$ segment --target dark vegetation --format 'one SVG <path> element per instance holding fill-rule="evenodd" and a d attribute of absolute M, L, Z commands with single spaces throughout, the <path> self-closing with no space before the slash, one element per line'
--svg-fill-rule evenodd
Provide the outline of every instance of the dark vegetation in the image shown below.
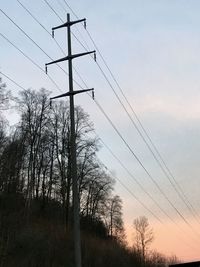
<path fill-rule="evenodd" d="M 71 220 L 72 214 L 72 180 L 70 174 L 70 143 L 69 110 L 68 105 L 63 102 L 55 102 L 50 109 L 49 102 L 49 93 L 45 90 L 40 90 L 37 94 L 34 90 L 21 91 L 20 98 L 16 100 L 20 117 L 20 123 L 8 130 L 7 122 L 1 116 L 0 121 L 0 267 L 55 267 L 74 266 L 73 259 L 72 224 Z M 76 107 L 76 136 L 78 169 L 81 225 L 83 267 L 106 267 L 113 266 L 117 267 L 144 266 L 144 260 L 139 250 L 127 248 L 122 217 L 122 202 L 119 196 L 114 195 L 113 187 L 115 182 L 108 174 L 105 168 L 99 161 L 96 153 L 100 147 L 89 118 L 80 107 Z M 145 260 L 145 266 L 162 266 L 166 265 L 166 258 L 155 252 Z M 0 110 L 4 109 L 8 106 L 9 94 L 0 80 Z"/>

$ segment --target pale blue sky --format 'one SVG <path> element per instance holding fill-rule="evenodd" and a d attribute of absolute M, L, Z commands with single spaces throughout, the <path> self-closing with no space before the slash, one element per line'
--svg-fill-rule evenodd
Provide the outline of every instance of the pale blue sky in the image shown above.
<path fill-rule="evenodd" d="M 200 212 L 199 190 L 200 182 L 199 176 L 200 126 L 200 110 L 199 106 L 200 96 L 200 49 L 200 19 L 199 15 L 200 5 L 199 0 L 167 0 L 109 1 L 69 0 L 68 4 L 72 7 L 79 17 L 87 17 L 88 29 L 127 96 L 175 177 L 196 210 Z M 164 209 L 178 222 L 186 235 L 182 234 L 187 243 L 192 243 L 196 250 L 189 250 L 187 245 L 177 246 L 180 242 L 176 228 L 164 215 L 159 213 L 155 206 L 110 155 L 104 147 L 99 154 L 101 159 L 144 203 L 166 222 L 172 230 L 170 235 L 164 235 L 164 226 L 159 226 L 153 217 L 139 204 L 117 183 L 116 192 L 122 197 L 124 204 L 124 214 L 127 229 L 130 229 L 134 218 L 140 215 L 146 215 L 154 226 L 156 234 L 155 248 L 168 254 L 175 253 L 184 259 L 197 259 L 199 244 L 194 242 L 191 231 L 179 221 L 178 217 L 166 201 L 160 195 L 158 191 L 138 164 L 130 154 L 120 139 L 87 95 L 83 95 L 76 98 L 76 103 L 81 105 L 89 113 L 98 133 L 142 184 L 147 191 L 151 193 Z M 137 133 L 95 64 L 90 58 L 75 60 L 74 65 L 83 77 L 89 87 L 95 87 L 95 96 L 152 175 L 176 206 L 188 219 L 196 230 L 197 228 L 186 208 L 175 193 Z M 27 88 L 31 87 L 37 89 L 44 87 L 52 91 L 52 96 L 60 93 L 43 73 L 35 67 L 20 54 L 0 36 L 0 70 Z M 1 9 L 5 12 L 31 36 L 54 60 L 63 56 L 51 38 L 21 7 L 16 0 L 1 1 Z M 45 63 L 51 61 L 24 36 L 4 15 L 0 12 L 0 32 L 5 35 L 43 68 Z M 48 29 L 61 23 L 48 7 L 43 0 L 20 0 L 38 19 Z M 67 76 L 54 66 L 50 66 L 49 72 L 59 85 L 63 91 L 67 90 Z M 68 9 L 63 0 L 48 0 L 63 20 L 67 17 L 60 5 Z M 94 48 L 82 26 L 77 26 L 82 35 L 74 28 L 74 32 L 81 40 L 83 36 L 92 51 Z M 54 34 L 62 46 L 66 50 L 65 30 L 59 30 Z M 5 78 L 4 80 L 15 95 L 19 89 Z M 74 52 L 84 51 L 82 47 L 73 39 Z M 8 118 L 12 121 L 16 120 L 15 114 L 11 113 Z M 98 62 L 106 72 L 101 60 L 97 54 Z M 81 83 L 75 74 L 75 79 Z"/>

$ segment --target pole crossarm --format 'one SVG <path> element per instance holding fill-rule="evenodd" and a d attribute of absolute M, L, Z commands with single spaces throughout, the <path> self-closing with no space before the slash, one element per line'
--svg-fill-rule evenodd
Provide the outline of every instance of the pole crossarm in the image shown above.
<path fill-rule="evenodd" d="M 86 22 L 86 18 L 85 18 L 83 19 L 82 19 L 74 21 L 67 22 L 58 26 L 52 28 L 52 32 L 53 31 L 60 28 L 67 27 L 71 26 L 77 23 L 84 22 Z"/>
<path fill-rule="evenodd" d="M 54 39 L 54 31 L 57 29 L 65 27 L 69 27 L 69 29 L 72 25 L 82 22 L 84 22 L 84 26 L 86 30 L 86 18 L 85 18 L 83 19 L 82 19 L 74 21 L 67 21 L 67 22 L 60 25 L 52 28 L 52 36 Z"/>
<path fill-rule="evenodd" d="M 94 50 L 92 51 L 81 53 L 76 54 L 64 57 L 59 59 L 45 64 L 45 68 L 47 73 L 47 66 L 53 64 L 61 62 L 68 60 L 72 60 L 72 59 L 83 56 L 94 53 L 94 58 L 96 61 L 96 51 Z"/>
<path fill-rule="evenodd" d="M 51 100 L 64 97 L 72 95 L 77 95 L 75 94 L 83 93 L 89 91 L 94 91 L 94 88 L 89 89 L 77 90 L 76 91 L 70 92 L 65 93 L 51 98 L 49 99 Z"/>

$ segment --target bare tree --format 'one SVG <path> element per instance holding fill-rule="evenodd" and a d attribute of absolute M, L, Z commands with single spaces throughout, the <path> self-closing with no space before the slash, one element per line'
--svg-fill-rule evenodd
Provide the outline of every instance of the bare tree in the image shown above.
<path fill-rule="evenodd" d="M 5 131 L 6 127 L 6 122 L 2 115 L 1 111 L 8 108 L 8 105 L 10 94 L 6 89 L 6 84 L 2 82 L 1 76 L 0 78 L 0 152 L 2 152 L 3 144 L 5 143 L 6 137 Z"/>
<path fill-rule="evenodd" d="M 148 248 L 153 241 L 154 239 L 153 229 L 150 226 L 148 220 L 145 216 L 140 216 L 140 217 L 135 219 L 133 223 L 135 232 L 134 238 L 135 240 L 135 244 L 134 244 L 136 248 L 141 254 L 142 257 L 145 263 L 146 255 Z"/>
<path fill-rule="evenodd" d="M 124 237 L 124 228 L 122 216 L 122 202 L 121 198 L 117 195 L 114 196 L 110 197 L 109 197 L 107 201 L 106 200 L 105 211 L 105 216 L 104 220 L 108 230 L 109 236 L 112 238 L 116 238 L 120 241 L 123 241 Z"/>
<path fill-rule="evenodd" d="M 0 119 L 0 155 L 3 149 L 7 139 L 6 136 L 6 122 L 2 119 Z"/>
<path fill-rule="evenodd" d="M 27 186 L 26 190 L 27 196 L 27 201 L 28 207 L 30 204 L 30 200 L 36 196 L 37 198 L 42 185 L 43 186 L 42 191 L 44 195 L 44 187 L 46 180 L 47 168 L 47 158 L 45 155 L 45 153 L 48 148 L 48 135 L 47 131 L 48 127 L 48 119 L 49 105 L 48 96 L 49 92 L 43 89 L 42 89 L 37 93 L 33 90 L 27 90 L 21 92 L 21 97 L 19 101 L 19 108 L 21 112 L 21 130 L 25 140 L 26 140 L 26 168 Z"/>
<path fill-rule="evenodd" d="M 49 92 L 43 89 L 38 91 L 32 90 L 26 90 L 22 91 L 18 99 L 19 110 L 21 119 L 17 127 L 17 136 L 4 153 L 4 162 L 9 161 L 9 166 L 4 165 L 4 183 L 0 183 L 0 187 L 14 188 L 24 195 L 25 202 L 26 214 L 31 215 L 31 205 L 40 205 L 42 212 L 53 199 L 62 206 L 62 216 L 68 227 L 70 220 L 70 214 L 72 203 L 72 179 L 70 169 L 71 162 L 70 157 L 70 130 L 69 107 L 68 102 L 60 102 L 55 101 L 50 108 L 49 101 Z M 88 114 L 84 112 L 82 108 L 78 106 L 75 110 L 76 133 L 77 155 L 77 166 L 80 206 L 80 211 L 83 216 L 92 222 L 99 221 L 108 220 L 108 230 L 111 236 L 119 237 L 123 229 L 123 225 L 121 209 L 122 205 L 121 200 L 118 196 L 112 197 L 114 181 L 107 173 L 104 167 L 99 161 L 97 157 L 97 152 L 99 148 L 98 139 L 94 133 L 93 124 L 90 122 Z M 16 154 L 19 153 L 19 161 L 14 160 Z M 9 170 L 13 170 L 12 176 L 8 176 Z M 0 144 L 3 139 L 3 131 L 1 139 L 1 130 L 0 132 Z M 15 149 L 15 154 L 10 152 Z"/>
<path fill-rule="evenodd" d="M 166 256 L 156 251 L 151 251 L 151 252 L 148 258 L 148 262 L 153 266 L 158 267 L 166 267 L 167 263 L 167 259 Z"/>
<path fill-rule="evenodd" d="M 176 264 L 181 263 L 180 259 L 175 255 L 170 255 L 172 256 L 167 257 L 166 262 L 167 260 L 167 266 Z"/>
<path fill-rule="evenodd" d="M 20 172 L 22 164 L 23 154 L 23 140 L 20 140 L 15 134 L 11 137 L 10 137 L 8 141 L 7 141 L 1 156 L 0 157 L 0 191 L 2 191 L 7 194 L 11 194 L 9 193 L 16 194 L 20 189 Z"/>
<path fill-rule="evenodd" d="M 2 82 L 2 78 L 0 76 L 0 110 L 3 110 L 8 109 L 9 99 L 10 101 L 11 95 L 10 91 L 6 89 L 6 84 Z"/>
<path fill-rule="evenodd" d="M 70 206 L 71 185 L 70 164 L 70 137 L 69 124 L 70 126 L 69 117 L 69 107 L 67 103 L 62 101 L 58 102 L 53 102 L 52 107 L 50 114 L 50 131 L 52 147 L 54 148 L 54 152 L 52 151 L 54 159 L 52 161 L 51 174 L 55 174 L 53 176 L 58 178 L 53 180 L 56 181 L 56 185 L 58 189 L 57 192 L 63 207 L 63 217 L 68 225 Z M 50 184 L 52 185 L 52 179 Z"/>
<path fill-rule="evenodd" d="M 100 165 L 96 164 L 92 164 L 93 168 L 89 169 L 87 169 L 87 175 L 84 176 L 84 180 L 82 181 L 81 198 L 81 211 L 83 215 L 92 218 L 93 220 L 96 219 L 101 218 L 105 212 L 106 204 L 106 203 L 110 196 L 111 192 L 113 188 L 113 180 L 106 174 L 104 170 L 101 169 Z"/>

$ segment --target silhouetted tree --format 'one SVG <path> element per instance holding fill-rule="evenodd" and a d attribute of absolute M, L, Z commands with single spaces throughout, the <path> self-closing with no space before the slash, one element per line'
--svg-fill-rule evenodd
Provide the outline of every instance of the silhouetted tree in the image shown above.
<path fill-rule="evenodd" d="M 105 211 L 105 215 L 104 217 L 105 223 L 107 226 L 108 231 L 109 235 L 111 238 L 115 238 L 122 241 L 125 237 L 123 221 L 122 214 L 122 202 L 121 198 L 117 195 L 116 195 L 112 197 L 109 197 L 107 201 L 106 200 Z"/>
<path fill-rule="evenodd" d="M 140 216 L 140 217 L 135 219 L 133 223 L 134 227 L 134 244 L 139 253 L 140 252 L 143 259 L 145 262 L 147 250 L 149 246 L 152 242 L 154 238 L 153 230 L 152 229 L 149 224 L 148 219 L 144 216 Z"/>
<path fill-rule="evenodd" d="M 158 267 L 165 267 L 167 263 L 167 258 L 162 254 L 156 251 L 151 251 L 148 256 L 148 265 Z"/>
<path fill-rule="evenodd" d="M 72 203 L 72 177 L 70 171 L 70 126 L 68 102 L 55 101 L 50 109 L 48 91 L 42 89 L 37 92 L 33 90 L 24 90 L 20 95 L 18 100 L 20 116 L 20 122 L 10 132 L 6 128 L 6 122 L 2 119 L 0 123 L 0 266 L 5 267 L 48 266 L 72 266 L 72 247 L 70 226 L 65 232 L 63 218 L 68 224 Z M 99 147 L 98 140 L 95 136 L 93 126 L 88 116 L 81 107 L 75 107 L 77 155 L 77 164 L 82 238 L 83 266 L 100 267 L 104 266 L 127 267 L 133 266 L 141 267 L 141 254 L 146 260 L 146 267 L 162 267 L 164 262 L 162 255 L 154 253 L 147 256 L 146 252 L 153 239 L 153 233 L 145 217 L 140 217 L 134 221 L 136 233 L 136 244 L 137 250 L 129 250 L 124 242 L 124 231 L 122 213 L 122 202 L 119 196 L 113 195 L 114 181 L 108 174 L 105 168 L 98 159 L 97 154 Z M 9 96 L 6 92 L 5 87 L 0 81 L 0 110 L 6 108 Z"/>
<path fill-rule="evenodd" d="M 48 128 L 48 115 L 49 105 L 48 94 L 50 93 L 43 89 L 42 89 L 37 93 L 33 90 L 27 90 L 21 92 L 21 97 L 19 101 L 19 106 L 21 113 L 21 126 L 22 134 L 26 141 L 26 165 L 23 166 L 26 167 L 27 183 L 26 191 L 27 205 L 29 206 L 31 201 L 34 197 L 38 198 L 39 192 L 42 189 L 43 196 L 46 192 L 45 187 L 47 172 L 47 168 L 48 160 L 45 154 L 48 143 L 48 136 L 47 132 Z"/>
<path fill-rule="evenodd" d="M 8 105 L 10 97 L 10 90 L 9 92 L 6 88 L 6 84 L 2 82 L 2 78 L 0 76 L 0 110 L 8 109 Z"/>
<path fill-rule="evenodd" d="M 81 204 L 81 211 L 84 216 L 87 216 L 93 219 L 101 218 L 106 215 L 105 214 L 105 208 L 107 211 L 106 204 L 107 202 L 113 189 L 113 184 L 114 182 L 100 166 L 99 164 L 95 164 L 95 168 L 88 171 L 87 176 L 86 175 L 82 185 Z"/>
<path fill-rule="evenodd" d="M 166 258 L 166 262 L 168 266 L 171 265 L 181 263 L 180 259 L 175 255 L 172 255 Z"/>

